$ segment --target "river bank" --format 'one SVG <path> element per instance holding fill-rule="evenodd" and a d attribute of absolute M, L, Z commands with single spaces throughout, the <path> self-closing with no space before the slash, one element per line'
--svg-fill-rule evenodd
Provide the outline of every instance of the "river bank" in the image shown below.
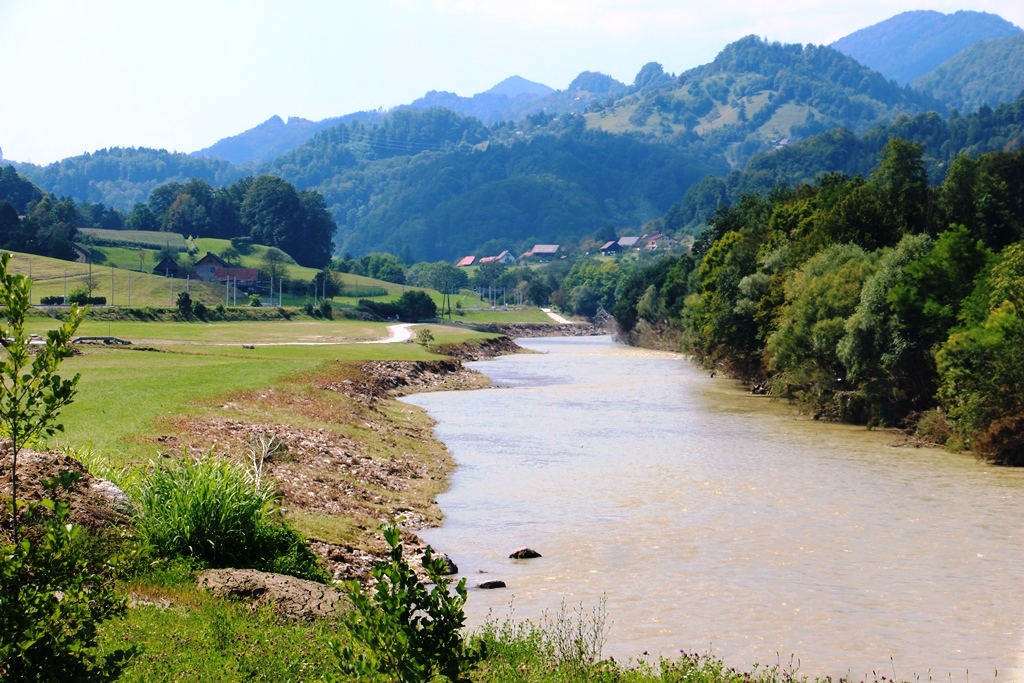
<path fill-rule="evenodd" d="M 433 436 L 434 423 L 422 410 L 395 400 L 400 396 L 429 391 L 480 388 L 489 384 L 485 375 L 465 367 L 461 358 L 477 360 L 519 350 L 510 338 L 501 337 L 448 345 L 439 350 L 447 356 L 436 360 L 327 361 L 312 371 L 292 376 L 264 389 L 234 393 L 221 402 L 216 416 L 175 416 L 160 420 L 154 433 L 145 436 L 168 457 L 213 453 L 244 463 L 252 460 L 254 446 L 270 443 L 263 474 L 279 486 L 287 516 L 309 539 L 309 545 L 324 561 L 334 580 L 366 579 L 374 561 L 384 556 L 386 549 L 378 531 L 382 522 L 399 519 L 411 549 L 421 547 L 416 531 L 439 524 L 442 516 L 435 497 L 449 486 L 447 477 L 454 464 L 444 445 Z"/>

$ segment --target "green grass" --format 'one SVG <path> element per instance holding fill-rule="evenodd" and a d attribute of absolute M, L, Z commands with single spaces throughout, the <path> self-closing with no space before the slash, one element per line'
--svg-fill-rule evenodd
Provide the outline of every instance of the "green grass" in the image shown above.
<path fill-rule="evenodd" d="M 511 309 L 505 310 L 498 309 L 462 310 L 462 315 L 458 315 L 457 311 L 453 311 L 452 321 L 471 324 L 510 323 L 528 323 L 555 324 L 553 320 L 538 308 L 531 307 L 518 310 Z"/>
<path fill-rule="evenodd" d="M 131 245 L 144 244 L 153 249 L 158 249 L 168 246 L 178 249 L 185 249 L 186 242 L 183 236 L 177 233 L 154 231 L 117 230 L 97 228 L 79 228 L 80 232 L 96 240 L 112 243 L 120 242 Z"/>

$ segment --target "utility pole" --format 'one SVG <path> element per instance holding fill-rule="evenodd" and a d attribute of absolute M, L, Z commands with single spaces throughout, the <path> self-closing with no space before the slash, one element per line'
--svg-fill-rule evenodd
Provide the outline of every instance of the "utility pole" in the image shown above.
<path fill-rule="evenodd" d="M 114 269 L 115 268 L 111 267 L 111 294 L 110 305 L 114 307 Z"/>
<path fill-rule="evenodd" d="M 64 268 L 64 279 L 63 277 L 64 285 L 64 294 L 63 296 L 64 300 L 63 305 L 67 306 L 67 272 Z"/>

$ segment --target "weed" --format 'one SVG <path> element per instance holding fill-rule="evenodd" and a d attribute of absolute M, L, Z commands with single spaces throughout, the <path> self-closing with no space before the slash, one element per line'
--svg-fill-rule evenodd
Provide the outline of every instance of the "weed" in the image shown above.
<path fill-rule="evenodd" d="M 192 460 L 186 456 L 173 467 L 155 467 L 134 489 L 140 508 L 137 527 L 140 538 L 157 556 L 193 558 L 206 566 L 250 568 L 287 574 L 325 582 L 328 577 L 298 533 L 280 517 L 279 499 L 274 489 L 263 483 L 258 483 L 252 474 L 236 464 L 209 456 Z"/>

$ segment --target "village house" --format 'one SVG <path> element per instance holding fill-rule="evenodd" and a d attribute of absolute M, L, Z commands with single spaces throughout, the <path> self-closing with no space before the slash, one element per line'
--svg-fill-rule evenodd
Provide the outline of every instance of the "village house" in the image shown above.
<path fill-rule="evenodd" d="M 208 251 L 204 257 L 196 262 L 195 269 L 196 276 L 201 280 L 205 282 L 211 282 L 215 281 L 214 273 L 219 268 L 223 269 L 228 267 L 227 263 L 217 255 Z"/>
<path fill-rule="evenodd" d="M 556 257 L 561 248 L 560 245 L 552 244 L 535 244 L 531 250 L 523 254 L 520 258 L 533 258 L 542 261 L 546 261 Z"/>
<path fill-rule="evenodd" d="M 516 262 L 517 258 L 507 250 L 503 250 L 499 255 L 495 256 L 483 257 L 478 260 L 479 264 L 494 262 L 498 262 L 507 265 Z"/>
<path fill-rule="evenodd" d="M 456 267 L 466 267 L 474 265 L 476 258 L 475 256 L 470 255 L 462 258 L 456 263 Z"/>
<path fill-rule="evenodd" d="M 606 256 L 616 254 L 621 252 L 622 248 L 618 242 L 618 241 L 613 240 L 607 242 L 601 246 L 600 250 L 602 255 Z"/>
<path fill-rule="evenodd" d="M 644 236 L 642 239 L 645 249 L 651 250 L 671 248 L 679 244 L 678 240 L 660 232 L 656 232 Z"/>
<path fill-rule="evenodd" d="M 641 238 L 637 236 L 624 236 L 619 239 L 618 242 L 619 247 L 623 249 L 637 249 L 636 244 Z"/>
<path fill-rule="evenodd" d="M 181 278 L 185 278 L 188 272 L 179 265 L 175 259 L 169 256 L 165 256 L 156 266 L 153 270 L 153 274 L 166 277 Z"/>

